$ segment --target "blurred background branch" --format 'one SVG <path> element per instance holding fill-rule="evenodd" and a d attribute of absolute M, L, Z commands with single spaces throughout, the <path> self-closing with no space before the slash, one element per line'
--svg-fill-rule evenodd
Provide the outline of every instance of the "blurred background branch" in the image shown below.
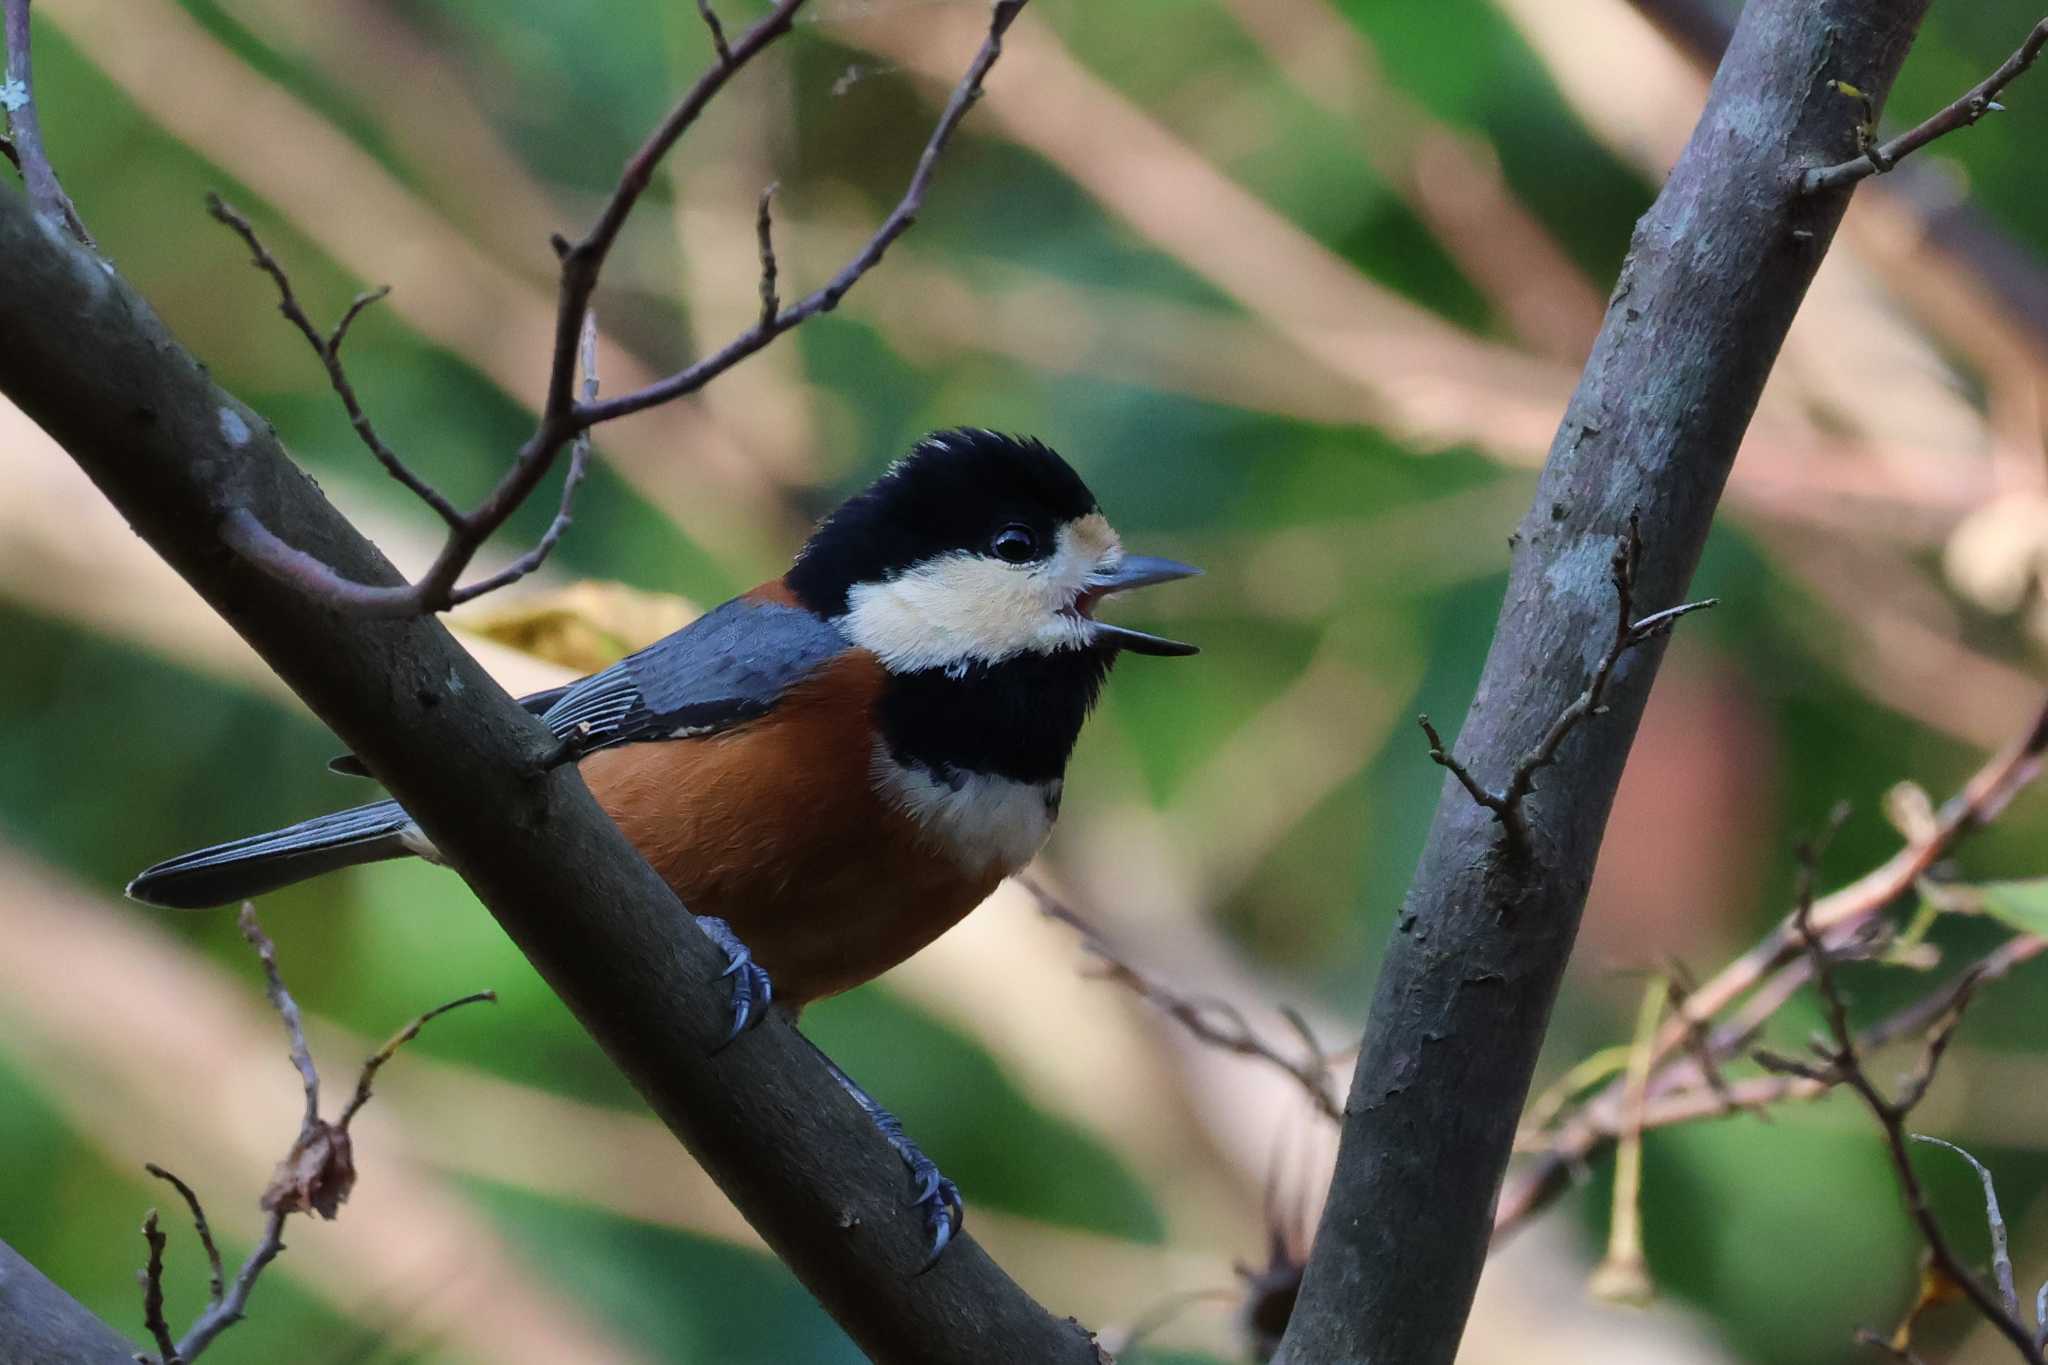
<path fill-rule="evenodd" d="M 1413 741 L 1412 715 L 1456 716 L 1470 699 L 1519 516 L 1628 238 L 1698 117 L 1712 60 L 1622 0 L 1447 0 L 1429 19 L 1370 0 L 1035 0 L 886 278 L 693 397 L 600 429 L 574 533 L 527 585 L 454 615 L 463 642 L 515 694 L 599 665 L 779 567 L 810 517 L 925 429 L 966 420 L 1041 432 L 1077 461 L 1130 534 L 1211 568 L 1158 625 L 1206 647 L 1198 676 L 1118 679 L 1080 752 L 1044 872 L 1135 968 L 1184 997 L 1229 1000 L 1258 1036 L 1297 1061 L 1284 1001 L 1324 1040 L 1350 1039 L 1442 775 Z M 1538 1080 L 1546 1086 L 1629 1032 L 1644 970 L 1731 962 L 1782 925 L 1786 829 L 1906 773 L 1949 793 L 2030 725 L 2041 700 L 2044 330 L 2037 96 L 2020 82 L 2008 110 L 1862 187 L 1761 400 L 1695 588 L 1740 605 L 1689 626 L 1671 650 L 1620 792 Z M 549 231 L 596 217 L 626 157 L 716 49 L 690 5 L 580 19 L 573 7 L 429 0 L 39 0 L 34 12 L 43 133 L 69 190 L 121 267 L 410 577 L 428 568 L 444 528 L 364 458 L 322 372 L 281 340 L 199 200 L 221 187 L 278 253 L 316 317 L 390 282 L 347 342 L 366 403 L 435 485 L 470 506 L 535 422 L 557 315 Z M 107 1318 L 133 1323 L 133 1212 L 158 1196 L 139 1163 L 157 1158 L 207 1189 L 238 1189 L 294 1114 L 272 1085 L 275 1020 L 235 977 L 246 952 L 230 922 L 149 915 L 107 898 L 142 861 L 344 800 L 331 737 L 20 414 L 0 404 L 0 712 L 10 732 L 0 780 L 0 1161 L 0 1233 Z M 379 1160 L 344 1218 L 276 1263 L 259 1306 L 208 1358 L 442 1361 L 862 1360 L 620 1082 L 520 956 L 448 879 L 390 864 L 289 893 L 267 917 L 311 1006 L 315 1047 L 368 1050 L 388 1020 L 481 976 L 500 984 L 517 1050 L 430 1030 L 359 1121 Z M 975 1194 L 977 1235 L 1042 1301 L 1107 1328 L 1263 1259 L 1276 1150 L 1295 1190 L 1326 1184 L 1329 1125 L 1284 1070 L 1209 1049 L 1150 1003 L 1079 974 L 1097 964 L 1009 888 L 883 984 L 813 1010 L 815 1031 Z M 1658 1303 L 1637 1313 L 1587 1299 L 1612 1188 L 1601 1134 L 1485 1274 L 1464 1349 L 1470 1361 L 1807 1364 L 1861 1358 L 1848 1333 L 1911 1297 L 1916 1246 L 1875 1132 L 1847 1099 L 1657 1128 L 1660 1106 L 1722 1107 L 1693 1086 L 1646 1099 L 1641 1216 Z M 645 387 L 753 325 L 758 193 L 773 181 L 783 294 L 815 289 L 881 222 L 988 16 L 979 0 L 819 2 L 664 167 L 606 265 L 597 347 L 608 393 Z M 1996 1167 L 2023 1283 L 2048 1275 L 2038 1094 L 2048 1030 L 2019 982 L 1986 990 L 1921 1112 Z M 1890 107 L 1908 128 L 1997 66 L 2040 12 L 2021 0 L 1935 5 Z M 1944 888 L 2039 876 L 2048 808 L 2023 800 L 1922 868 Z M 1241 1359 L 1256 1295 L 1188 1305 L 1135 1350 L 1154 1364 Z M 1952 964 L 2031 961 L 2039 942 L 1983 914 L 1941 913 L 1919 949 Z M 1880 1028 L 1938 993 L 1913 971 L 1851 967 L 1858 1004 Z M 1957 1310 L 1921 1324 L 1928 1359 L 2009 1359 Z M 1836 865 L 1877 869 L 1900 845 L 1880 821 L 1843 831 Z M 477 559 L 481 576 L 538 539 L 555 508 L 530 506 Z M 1982 1210 L 1961 1163 L 1927 1175 L 1951 1228 Z M 213 1210 L 223 1249 L 239 1260 L 262 1231 L 255 1208 Z M 171 1301 L 204 1302 L 204 1268 L 172 1247 Z M 1769 1027 L 1794 1045 L 1819 1018 L 1794 989 Z M 1723 1061 L 1734 1098 L 1790 1083 Z M 734 34 L 770 6 L 721 0 Z M 113 752 L 109 717 L 152 715 Z"/>

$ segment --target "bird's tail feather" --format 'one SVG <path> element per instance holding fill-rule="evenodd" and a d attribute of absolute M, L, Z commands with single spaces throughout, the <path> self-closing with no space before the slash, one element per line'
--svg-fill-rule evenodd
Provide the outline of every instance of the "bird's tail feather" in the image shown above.
<path fill-rule="evenodd" d="M 418 842 L 407 840 L 414 824 L 397 802 L 388 800 L 320 816 L 282 829 L 190 852 L 154 865 L 136 876 L 127 887 L 127 895 L 141 902 L 168 908 L 191 909 L 209 908 L 257 895 L 331 870 L 408 855 L 418 851 Z"/>

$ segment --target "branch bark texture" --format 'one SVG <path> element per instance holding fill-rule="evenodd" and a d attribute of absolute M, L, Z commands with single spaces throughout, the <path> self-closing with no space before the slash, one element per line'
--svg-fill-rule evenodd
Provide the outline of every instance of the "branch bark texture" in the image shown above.
<path fill-rule="evenodd" d="M 1727 475 L 1773 360 L 1845 208 L 1847 192 L 1800 193 L 1803 173 L 1856 155 L 1859 110 L 1830 84 L 1845 80 L 1881 102 L 1905 56 L 1927 0 L 1751 0 L 1691 141 L 1635 235 L 1596 344 L 1555 438 L 1532 507 L 1518 531 L 1509 585 L 1480 687 L 1456 742 L 1465 765 L 1497 787 L 1586 685 L 1612 632 L 1612 549 L 1637 514 L 1644 548 L 1634 590 L 1641 611 L 1677 604 L 1695 568 Z M 1283 1365 L 1450 1365 L 1486 1253 L 1492 1208 L 1625 761 L 1663 648 L 1657 641 L 1622 659 L 1604 696 L 1609 710 L 1573 731 L 1527 808 L 1532 855 L 1511 858 L 1494 815 L 1448 778 L 1379 978 L 1346 1112 L 1336 1172 L 1294 1317 L 1276 1360 Z"/>
<path fill-rule="evenodd" d="M 0 1362 L 46 1362 L 50 1365 L 136 1365 L 136 1347 L 40 1272 L 4 1242 L 0 1240 Z"/>
<path fill-rule="evenodd" d="M 0 388 L 70 453 L 143 537 L 215 607 L 411 811 L 537 968 L 785 1262 L 870 1355 L 893 1362 L 1097 1362 L 1090 1334 L 1040 1307 L 964 1236 L 927 1275 L 913 1275 L 925 1256 L 922 1218 L 906 1210 L 903 1165 L 803 1040 L 776 1018 L 714 1053 L 725 1032 L 724 958 L 591 798 L 572 766 L 549 766 L 552 741 L 432 618 L 366 619 L 339 616 L 228 548 L 223 529 L 237 517 L 254 517 L 344 576 L 365 584 L 399 584 L 400 576 L 292 464 L 265 421 L 215 384 L 107 262 L 72 243 L 16 193 L 1 192 Z"/>

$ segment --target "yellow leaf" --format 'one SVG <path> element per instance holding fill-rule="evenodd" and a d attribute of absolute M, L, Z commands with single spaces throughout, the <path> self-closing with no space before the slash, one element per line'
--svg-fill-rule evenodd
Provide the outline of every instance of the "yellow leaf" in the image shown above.
<path fill-rule="evenodd" d="M 1902 1353 L 1911 1349 L 1913 1331 L 1920 1317 L 1929 1310 L 1951 1302 L 1962 1296 L 1963 1288 L 1928 1256 L 1923 1254 L 1918 1298 L 1893 1334 L 1890 1343 L 1893 1350 Z"/>
<path fill-rule="evenodd" d="M 585 674 L 596 671 L 687 624 L 700 613 L 694 604 L 678 596 L 645 592 L 617 582 L 588 580 L 554 591 L 521 598 L 498 609 L 462 619 L 463 630 Z"/>

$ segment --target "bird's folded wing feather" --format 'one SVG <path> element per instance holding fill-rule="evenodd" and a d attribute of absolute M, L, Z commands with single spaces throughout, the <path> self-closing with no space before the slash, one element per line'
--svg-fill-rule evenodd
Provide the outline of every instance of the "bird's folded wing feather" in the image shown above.
<path fill-rule="evenodd" d="M 710 735 L 766 714 L 787 690 L 851 646 L 837 627 L 804 608 L 742 597 L 723 604 L 680 630 L 582 680 L 521 698 L 521 705 L 544 721 L 558 737 L 575 739 L 581 752 L 641 741 Z M 349 776 L 370 775 L 353 754 L 333 759 L 329 769 Z"/>
<path fill-rule="evenodd" d="M 789 689 L 852 646 L 835 625 L 803 608 L 741 597 L 722 605 L 681 630 L 568 687 L 540 716 L 557 736 L 576 739 L 584 752 L 626 743 L 713 734 L 768 713 Z"/>

